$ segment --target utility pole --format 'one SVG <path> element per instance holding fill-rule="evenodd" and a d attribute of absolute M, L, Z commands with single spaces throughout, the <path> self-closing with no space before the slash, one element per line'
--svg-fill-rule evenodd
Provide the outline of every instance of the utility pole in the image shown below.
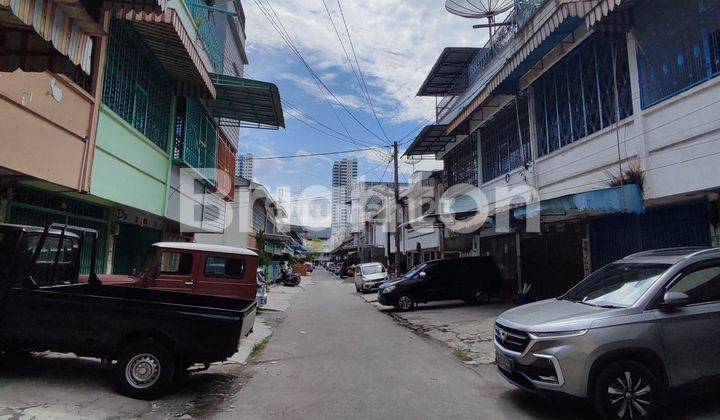
<path fill-rule="evenodd" d="M 400 206 L 399 184 L 398 177 L 398 144 L 396 140 L 393 144 L 394 175 L 395 214 L 395 275 L 398 276 L 400 268 L 400 227 L 401 217 L 398 217 L 398 210 Z"/>

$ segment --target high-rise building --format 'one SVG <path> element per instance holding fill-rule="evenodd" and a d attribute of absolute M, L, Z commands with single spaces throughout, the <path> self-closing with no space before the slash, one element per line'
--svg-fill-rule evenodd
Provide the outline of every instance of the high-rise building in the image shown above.
<path fill-rule="evenodd" d="M 254 155 L 251 153 L 245 153 L 247 154 L 238 155 L 237 162 L 237 175 L 244 178 L 249 180 L 253 180 L 254 172 Z"/>
<path fill-rule="evenodd" d="M 350 204 L 352 188 L 357 179 L 358 167 L 358 160 L 345 158 L 334 162 L 332 173 L 332 207 L 331 230 L 333 236 L 341 235 L 343 231 L 350 223 L 350 212 L 351 208 Z"/>

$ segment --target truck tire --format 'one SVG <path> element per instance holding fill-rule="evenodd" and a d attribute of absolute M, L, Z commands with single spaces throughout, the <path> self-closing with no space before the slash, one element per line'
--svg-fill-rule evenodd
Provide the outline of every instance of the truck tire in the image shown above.
<path fill-rule="evenodd" d="M 160 344 L 151 340 L 128 344 L 122 351 L 117 363 L 116 378 L 120 394 L 133 398 L 147 400 L 153 399 L 162 395 L 174 378 L 175 370 L 175 361 L 170 352 Z"/>

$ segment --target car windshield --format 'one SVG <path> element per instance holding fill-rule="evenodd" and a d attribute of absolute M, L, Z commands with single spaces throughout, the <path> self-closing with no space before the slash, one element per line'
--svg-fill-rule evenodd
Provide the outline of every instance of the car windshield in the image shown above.
<path fill-rule="evenodd" d="M 423 263 L 412 268 L 405 274 L 405 277 L 409 277 L 408 278 L 412 277 L 424 269 L 427 265 L 427 263 Z"/>
<path fill-rule="evenodd" d="M 636 303 L 640 298 L 670 266 L 666 264 L 641 264 L 615 263 L 607 266 L 594 273 L 576 286 L 559 299 L 596 306 L 612 308 L 617 307 L 629 307 Z"/>
<path fill-rule="evenodd" d="M 376 274 L 384 272 L 384 267 L 380 264 L 371 264 L 367 265 L 364 265 L 360 266 L 361 273 L 364 275 L 369 275 Z"/>

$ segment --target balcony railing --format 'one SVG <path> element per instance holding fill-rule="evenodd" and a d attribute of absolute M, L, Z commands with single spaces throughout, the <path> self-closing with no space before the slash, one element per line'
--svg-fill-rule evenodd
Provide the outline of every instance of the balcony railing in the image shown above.
<path fill-rule="evenodd" d="M 446 116 L 456 103 L 459 98 L 459 95 L 446 96 L 437 104 L 436 109 L 436 121 L 440 122 L 439 121 Z"/>
<path fill-rule="evenodd" d="M 518 24 L 516 20 L 515 12 L 511 12 L 504 21 L 505 25 L 500 27 L 497 31 L 494 32 L 492 37 L 486 44 L 481 53 L 478 54 L 468 66 L 468 80 L 470 85 L 477 81 L 493 58 L 501 54 L 510 43 L 514 37 L 518 30 Z"/>
<path fill-rule="evenodd" d="M 549 0 L 515 0 L 515 5 L 516 21 L 519 28 L 525 25 L 525 24 L 543 4 Z"/>
<path fill-rule="evenodd" d="M 208 5 L 201 0 L 187 0 L 187 6 L 194 20 L 197 31 L 214 66 L 214 73 L 222 74 L 224 65 L 224 51 L 222 43 L 218 39 L 214 31 L 214 7 Z"/>

